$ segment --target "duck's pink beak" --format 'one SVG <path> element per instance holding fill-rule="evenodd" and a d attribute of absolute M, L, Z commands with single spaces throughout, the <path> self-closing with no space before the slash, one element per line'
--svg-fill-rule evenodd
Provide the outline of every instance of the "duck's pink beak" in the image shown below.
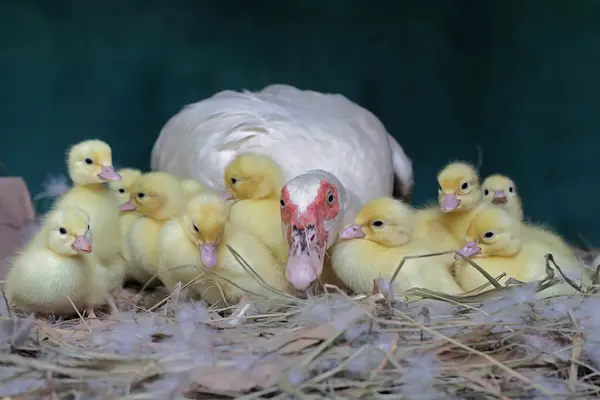
<path fill-rule="evenodd" d="M 233 194 L 228 190 L 226 190 L 220 194 L 223 200 L 230 200 L 234 198 Z"/>
<path fill-rule="evenodd" d="M 200 246 L 201 258 L 204 265 L 208 268 L 214 268 L 217 264 L 217 258 L 216 245 L 213 243 L 205 243 Z"/>
<path fill-rule="evenodd" d="M 354 224 L 345 229 L 339 234 L 339 238 L 344 239 L 348 239 L 363 238 L 366 236 L 365 235 L 362 230 L 362 225 L 356 224 Z"/>
<path fill-rule="evenodd" d="M 506 204 L 507 202 L 507 198 L 505 192 L 502 190 L 498 191 L 494 191 L 494 195 L 492 200 L 492 204 Z"/>
<path fill-rule="evenodd" d="M 117 173 L 113 167 L 107 166 L 103 166 L 100 174 L 98 174 L 98 177 L 103 180 L 108 181 L 119 181 L 122 179 L 121 175 Z"/>
<path fill-rule="evenodd" d="M 454 194 L 444 194 L 440 208 L 441 208 L 442 212 L 446 213 L 454 210 L 458 207 L 460 203 L 458 199 L 457 198 L 456 194 L 452 193 Z"/>
<path fill-rule="evenodd" d="M 133 211 L 137 210 L 131 198 L 128 201 L 124 203 L 119 206 L 119 210 L 122 212 Z"/>
<path fill-rule="evenodd" d="M 312 284 L 322 274 L 326 247 L 327 243 L 327 231 L 317 228 L 323 224 L 316 223 L 304 225 L 293 224 L 288 227 L 288 241 L 289 247 L 288 260 L 286 270 L 286 278 L 297 290 L 304 290 Z"/>
<path fill-rule="evenodd" d="M 79 252 L 86 253 L 91 253 L 92 251 L 92 247 L 91 243 L 86 237 L 82 236 L 76 236 L 76 238 L 72 246 L 73 249 Z"/>
<path fill-rule="evenodd" d="M 477 244 L 475 241 L 471 241 L 467 243 L 457 252 L 460 254 L 455 254 L 455 259 L 460 259 L 463 257 L 471 257 L 481 251 L 481 249 Z"/>

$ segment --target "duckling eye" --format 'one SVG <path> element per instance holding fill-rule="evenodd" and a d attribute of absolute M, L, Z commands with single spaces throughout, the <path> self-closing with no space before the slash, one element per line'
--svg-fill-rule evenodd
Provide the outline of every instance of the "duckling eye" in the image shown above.
<path fill-rule="evenodd" d="M 140 199 L 144 198 L 146 196 L 145 193 L 141 192 L 137 194 L 137 197 Z"/>
<path fill-rule="evenodd" d="M 235 185 L 237 183 L 237 179 L 232 177 L 230 180 L 233 185 Z"/>
<path fill-rule="evenodd" d="M 510 187 L 509 188 L 509 192 L 513 193 L 514 190 L 512 186 Z"/>
<path fill-rule="evenodd" d="M 125 193 L 125 189 L 121 188 L 119 189 L 119 193 Z"/>
<path fill-rule="evenodd" d="M 375 227 L 382 227 L 384 225 L 383 221 L 377 220 L 372 223 L 372 225 Z"/>
<path fill-rule="evenodd" d="M 333 205 L 334 201 L 334 197 L 332 193 L 329 193 L 327 199 L 327 203 L 331 206 Z"/>
<path fill-rule="evenodd" d="M 62 236 L 63 235 L 67 234 L 67 232 L 66 228 L 62 227 L 59 228 L 59 232 Z"/>
<path fill-rule="evenodd" d="M 280 205 L 281 207 L 285 207 L 285 203 L 283 199 L 280 199 Z"/>
<path fill-rule="evenodd" d="M 89 165 L 93 164 L 93 160 L 89 158 L 86 158 L 85 161 L 85 163 Z"/>
<path fill-rule="evenodd" d="M 462 190 L 467 190 L 469 188 L 469 184 L 468 182 L 464 182 L 461 187 Z"/>
<path fill-rule="evenodd" d="M 489 190 L 487 189 L 484 190 L 484 194 L 485 196 L 489 195 Z"/>
<path fill-rule="evenodd" d="M 491 239 L 494 235 L 494 233 L 492 232 L 487 232 L 484 234 L 484 238 L 489 239 Z"/>
<path fill-rule="evenodd" d="M 197 224 L 193 224 L 193 228 L 195 231 L 195 232 L 199 233 L 199 230 L 197 226 L 195 225 Z"/>

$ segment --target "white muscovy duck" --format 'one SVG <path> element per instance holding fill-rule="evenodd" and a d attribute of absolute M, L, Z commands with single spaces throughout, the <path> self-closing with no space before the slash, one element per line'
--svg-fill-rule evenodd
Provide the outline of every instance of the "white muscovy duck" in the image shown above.
<path fill-rule="evenodd" d="M 219 191 L 224 191 L 224 168 L 238 155 L 250 152 L 260 153 L 271 157 L 282 167 L 285 180 L 290 179 L 314 169 L 321 169 L 333 173 L 347 189 L 355 193 L 362 203 L 379 196 L 395 194 L 408 200 L 412 192 L 413 180 L 412 163 L 396 140 L 388 133 L 382 123 L 372 113 L 338 94 L 325 94 L 280 84 L 267 86 L 260 92 L 222 91 L 209 98 L 187 106 L 169 120 L 163 128 L 152 150 L 152 169 L 167 171 L 180 178 L 195 179 L 203 185 Z"/>
<path fill-rule="evenodd" d="M 355 194 L 348 190 L 344 186 L 336 176 L 326 171 L 320 170 L 311 170 L 288 181 L 282 188 L 280 204 L 283 234 L 287 241 L 289 250 L 286 271 L 287 280 L 298 290 L 304 290 L 323 273 L 326 250 L 333 246 L 342 229 L 352 224 L 355 216 L 360 210 L 361 204 Z"/>

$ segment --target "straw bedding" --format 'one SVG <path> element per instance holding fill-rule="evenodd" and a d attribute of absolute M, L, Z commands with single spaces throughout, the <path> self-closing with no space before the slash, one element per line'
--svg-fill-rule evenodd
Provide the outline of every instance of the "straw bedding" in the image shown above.
<path fill-rule="evenodd" d="M 459 300 L 447 297 L 441 300 L 435 293 L 415 290 L 410 298 L 388 292 L 384 281 L 379 281 L 373 294 L 350 296 L 328 287 L 328 293 L 297 300 L 276 312 L 260 313 L 260 307 L 241 321 L 230 318 L 231 310 L 213 310 L 198 302 L 182 301 L 186 288 L 182 287 L 170 295 L 159 290 L 141 295 L 131 289 L 125 289 L 117 296 L 121 313 L 119 322 L 103 319 L 103 326 L 77 330 L 72 327 L 82 321 L 42 320 L 19 314 L 2 306 L 0 332 L 0 395 L 23 399 L 202 399 L 243 398 L 314 399 L 319 398 L 376 399 L 595 398 L 600 395 L 600 301 L 596 287 L 580 288 L 577 295 L 536 301 L 536 291 L 553 279 L 562 279 L 555 268 L 550 267 L 548 281 L 513 285 Z"/>

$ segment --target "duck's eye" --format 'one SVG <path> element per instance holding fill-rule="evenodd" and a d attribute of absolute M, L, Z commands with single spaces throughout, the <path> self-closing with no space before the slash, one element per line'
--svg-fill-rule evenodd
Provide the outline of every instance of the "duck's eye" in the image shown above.
<path fill-rule="evenodd" d="M 146 196 L 145 193 L 141 192 L 137 194 L 137 197 L 140 199 L 144 198 Z"/>
<path fill-rule="evenodd" d="M 467 190 L 469 188 L 469 184 L 468 182 L 464 182 L 461 187 L 462 190 Z"/>
<path fill-rule="evenodd" d="M 512 192 L 513 194 L 514 190 L 512 186 L 510 187 L 508 188 L 510 189 L 508 189 L 511 194 Z"/>
<path fill-rule="evenodd" d="M 382 227 L 384 225 L 383 221 L 377 220 L 375 221 L 373 221 L 372 224 L 374 227 Z"/>
<path fill-rule="evenodd" d="M 88 223 L 87 230 L 89 231 L 91 229 L 89 224 Z"/>
<path fill-rule="evenodd" d="M 119 193 L 125 193 L 125 189 L 121 188 L 120 190 L 119 188 Z"/>
<path fill-rule="evenodd" d="M 484 194 L 485 196 L 489 195 L 489 190 L 487 189 L 484 190 Z"/>
<path fill-rule="evenodd" d="M 484 234 L 484 238 L 488 239 L 492 239 L 490 238 L 494 237 L 494 233 L 492 232 L 487 232 Z"/>
<path fill-rule="evenodd" d="M 280 205 L 281 207 L 285 207 L 285 201 L 282 199 L 280 199 Z"/>
<path fill-rule="evenodd" d="M 327 199 L 327 203 L 331 206 L 333 205 L 334 201 L 334 197 L 332 193 L 329 193 Z"/>
<path fill-rule="evenodd" d="M 231 184 L 235 185 L 237 183 L 237 179 L 232 177 L 230 180 L 231 182 Z"/>
<path fill-rule="evenodd" d="M 195 232 L 199 233 L 199 230 L 197 226 L 195 225 L 197 224 L 193 224 L 193 228 Z"/>
<path fill-rule="evenodd" d="M 63 235 L 67 234 L 67 232 L 66 228 L 62 227 L 59 228 L 59 232 L 62 236 Z"/>
<path fill-rule="evenodd" d="M 93 160 L 89 158 L 86 158 L 85 161 L 85 163 L 89 165 L 93 164 Z"/>

